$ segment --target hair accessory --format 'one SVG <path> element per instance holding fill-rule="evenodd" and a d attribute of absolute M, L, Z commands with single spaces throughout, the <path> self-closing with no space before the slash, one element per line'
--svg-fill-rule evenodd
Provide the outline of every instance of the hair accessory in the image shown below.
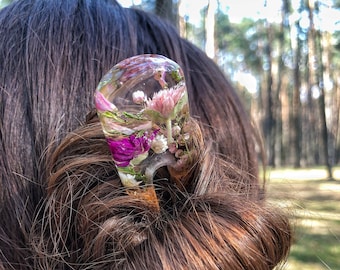
<path fill-rule="evenodd" d="M 95 95 L 95 101 L 98 115 L 122 184 L 130 190 L 130 194 L 142 197 L 159 208 L 158 201 L 152 184 L 154 175 L 159 168 L 167 166 L 172 179 L 177 184 L 183 187 L 185 183 L 181 182 L 191 169 L 195 152 L 192 148 L 193 142 L 192 130 L 194 129 L 189 117 L 189 109 L 188 98 L 183 71 L 177 63 L 161 55 L 146 54 L 132 57 L 124 60 L 116 65 L 103 77 L 98 86 Z"/>

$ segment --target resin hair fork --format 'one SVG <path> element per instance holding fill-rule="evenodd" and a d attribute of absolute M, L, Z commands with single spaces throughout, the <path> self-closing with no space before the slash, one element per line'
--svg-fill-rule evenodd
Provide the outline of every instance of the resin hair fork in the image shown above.
<path fill-rule="evenodd" d="M 126 187 L 129 194 L 145 199 L 154 207 L 160 209 L 153 184 L 154 177 L 158 169 L 162 167 L 167 167 L 171 176 L 169 180 L 174 181 L 180 188 L 185 186 L 186 179 L 195 162 L 197 154 L 194 145 L 197 139 L 194 131 L 197 129 L 190 117 L 189 110 L 188 98 L 183 71 L 177 63 L 163 56 L 149 54 L 135 56 L 124 60 L 116 65 L 103 77 L 98 86 L 95 95 L 95 102 L 98 115 L 122 184 Z"/>

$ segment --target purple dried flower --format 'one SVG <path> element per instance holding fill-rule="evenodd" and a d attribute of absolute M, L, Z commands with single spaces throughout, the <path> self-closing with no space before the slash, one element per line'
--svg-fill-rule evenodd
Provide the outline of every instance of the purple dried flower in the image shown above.
<path fill-rule="evenodd" d="M 158 131 L 154 131 L 149 137 L 146 132 L 142 137 L 136 137 L 134 134 L 126 138 L 119 140 L 114 140 L 110 138 L 107 139 L 110 150 L 112 154 L 113 159 L 118 167 L 126 167 L 130 165 L 130 161 L 138 156 L 147 152 L 150 150 L 152 140 L 153 140 L 157 132 Z"/>

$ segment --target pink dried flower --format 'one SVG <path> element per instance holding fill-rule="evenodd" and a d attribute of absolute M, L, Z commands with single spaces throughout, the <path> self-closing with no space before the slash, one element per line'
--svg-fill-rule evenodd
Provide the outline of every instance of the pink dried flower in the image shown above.
<path fill-rule="evenodd" d="M 178 149 L 176 144 L 174 141 L 172 144 L 171 142 L 168 146 L 169 152 L 173 154 L 175 154 L 175 153 Z"/>
<path fill-rule="evenodd" d="M 156 111 L 160 113 L 164 118 L 169 118 L 170 115 L 173 111 L 178 102 L 182 97 L 185 91 L 185 87 L 184 85 L 179 87 L 162 90 L 154 94 L 152 99 L 147 101 L 147 109 Z"/>
<path fill-rule="evenodd" d="M 100 92 L 99 91 L 95 93 L 95 104 L 96 108 L 99 112 L 112 111 L 116 111 L 117 109 L 117 107 L 106 99 L 104 95 Z"/>

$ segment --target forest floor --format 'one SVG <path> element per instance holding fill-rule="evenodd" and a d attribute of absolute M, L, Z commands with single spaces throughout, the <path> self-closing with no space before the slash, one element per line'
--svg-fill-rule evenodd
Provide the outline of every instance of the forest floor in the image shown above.
<path fill-rule="evenodd" d="M 289 270 L 340 270 L 340 168 L 334 168 L 334 175 L 335 181 L 326 181 L 326 170 L 322 168 L 304 169 L 269 169 L 268 174 L 267 188 L 269 200 L 290 214 L 295 233 L 295 240 L 290 255 L 286 264 L 280 269 Z"/>

